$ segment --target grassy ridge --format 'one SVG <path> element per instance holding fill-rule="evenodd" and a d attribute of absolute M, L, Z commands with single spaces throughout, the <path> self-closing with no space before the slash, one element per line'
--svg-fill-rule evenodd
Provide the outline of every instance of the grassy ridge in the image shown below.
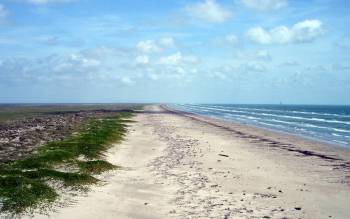
<path fill-rule="evenodd" d="M 111 117 L 99 119 L 93 119 L 83 125 L 80 131 L 66 140 L 53 142 L 47 144 L 39 148 L 37 153 L 26 159 L 16 161 L 0 165 L 0 212 L 19 213 L 23 213 L 30 209 L 34 209 L 44 203 L 51 203 L 56 200 L 58 196 L 57 189 L 52 187 L 48 182 L 57 181 L 61 182 L 63 187 L 76 188 L 99 182 L 92 174 L 98 174 L 108 170 L 114 169 L 117 167 L 104 160 L 104 152 L 110 147 L 111 143 L 117 142 L 122 140 L 126 132 L 127 124 L 132 114 L 127 112 L 123 112 Z"/>
<path fill-rule="evenodd" d="M 143 107 L 139 104 L 0 104 L 0 123 L 12 120 L 16 120 L 20 119 L 31 118 L 40 116 L 44 116 L 52 114 L 76 113 L 82 111 L 105 110 L 127 110 L 131 108 Z"/>

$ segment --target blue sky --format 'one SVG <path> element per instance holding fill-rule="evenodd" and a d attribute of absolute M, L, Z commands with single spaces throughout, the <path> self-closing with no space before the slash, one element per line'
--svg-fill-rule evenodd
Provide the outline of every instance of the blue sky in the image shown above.
<path fill-rule="evenodd" d="M 348 12 L 350 2 L 346 0 L 159 0 L 99 0 L 0 0 L 0 102 L 166 102 L 209 103 L 263 103 L 310 104 L 350 104 L 350 16 Z"/>

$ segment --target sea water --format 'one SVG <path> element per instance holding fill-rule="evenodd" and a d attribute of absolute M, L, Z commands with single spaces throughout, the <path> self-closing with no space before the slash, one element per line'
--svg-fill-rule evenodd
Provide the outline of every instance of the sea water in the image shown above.
<path fill-rule="evenodd" d="M 175 104 L 170 107 L 200 115 L 248 124 L 252 125 L 295 134 L 320 140 L 329 142 L 343 146 L 350 147 L 350 106 L 311 105 L 249 105 L 195 104 Z"/>

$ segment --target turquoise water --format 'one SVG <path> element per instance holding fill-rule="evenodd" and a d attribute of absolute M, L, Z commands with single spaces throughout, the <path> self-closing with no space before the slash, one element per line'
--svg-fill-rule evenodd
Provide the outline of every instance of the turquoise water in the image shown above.
<path fill-rule="evenodd" d="M 348 147 L 350 147 L 350 106 L 293 105 L 233 105 L 211 104 L 174 104 L 172 107 L 185 111 L 200 115 L 234 121 L 272 129 L 300 135 L 317 139 Z"/>

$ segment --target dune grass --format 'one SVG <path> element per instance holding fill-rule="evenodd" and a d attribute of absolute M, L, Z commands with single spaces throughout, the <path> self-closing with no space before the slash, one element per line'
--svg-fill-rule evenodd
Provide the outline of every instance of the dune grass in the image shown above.
<path fill-rule="evenodd" d="M 119 142 L 123 139 L 127 129 L 127 123 L 132 122 L 129 118 L 133 115 L 128 112 L 122 112 L 110 117 L 93 119 L 83 124 L 79 132 L 64 140 L 60 141 L 51 142 L 40 147 L 35 154 L 25 159 L 11 162 L 0 165 L 0 211 L 6 213 L 17 214 L 24 213 L 39 207 L 43 204 L 53 203 L 59 197 L 58 192 L 59 188 L 55 188 L 47 182 L 56 181 L 62 182 L 63 187 L 77 188 L 99 182 L 93 175 L 117 168 L 118 167 L 104 160 L 104 154 L 111 144 Z"/>
<path fill-rule="evenodd" d="M 92 174 L 99 174 L 105 171 L 112 170 L 117 168 L 117 166 L 103 160 L 92 160 L 94 161 L 89 161 L 79 162 L 78 164 L 81 171 L 85 173 Z"/>

